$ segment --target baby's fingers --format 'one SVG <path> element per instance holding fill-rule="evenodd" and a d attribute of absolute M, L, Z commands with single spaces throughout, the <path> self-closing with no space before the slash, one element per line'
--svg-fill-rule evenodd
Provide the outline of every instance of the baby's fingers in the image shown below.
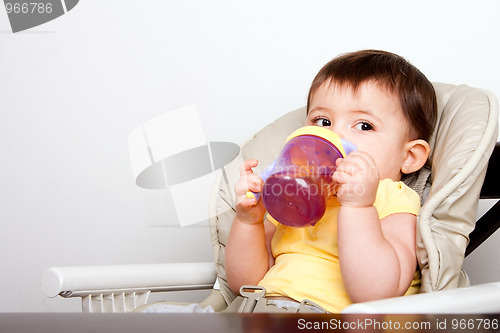
<path fill-rule="evenodd" d="M 348 183 L 350 179 L 352 179 L 353 175 L 340 169 L 338 169 L 333 173 L 332 178 L 333 182 L 339 184 L 344 184 Z"/>
<path fill-rule="evenodd" d="M 242 176 L 246 174 L 253 173 L 252 167 L 253 168 L 257 166 L 258 166 L 258 160 L 252 159 L 247 159 L 249 160 L 245 160 L 243 164 L 240 167 L 239 172 L 240 170 L 240 175 Z"/>
<path fill-rule="evenodd" d="M 246 174 L 241 177 L 239 182 L 235 184 L 235 193 L 240 195 L 245 193 L 248 191 L 256 192 L 260 192 L 263 186 L 263 180 L 258 176 L 252 173 L 248 174 Z"/>
<path fill-rule="evenodd" d="M 247 209 L 251 208 L 257 204 L 257 200 L 255 196 L 252 196 L 247 194 L 239 199 L 238 201 L 237 199 L 237 206 L 241 207 L 243 209 Z"/>

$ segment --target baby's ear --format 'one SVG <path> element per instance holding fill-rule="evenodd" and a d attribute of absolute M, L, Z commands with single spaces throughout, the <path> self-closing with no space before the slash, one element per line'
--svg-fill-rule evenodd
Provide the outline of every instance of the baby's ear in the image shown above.
<path fill-rule="evenodd" d="M 430 153 L 430 146 L 427 141 L 421 139 L 417 139 L 408 142 L 405 147 L 406 149 L 406 155 L 401 168 L 401 173 L 408 174 L 414 172 L 422 168 L 425 164 Z"/>

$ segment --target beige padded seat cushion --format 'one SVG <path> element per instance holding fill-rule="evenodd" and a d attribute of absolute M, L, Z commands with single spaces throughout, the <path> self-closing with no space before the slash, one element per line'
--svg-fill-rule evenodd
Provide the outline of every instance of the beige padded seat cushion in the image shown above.
<path fill-rule="evenodd" d="M 434 83 L 438 100 L 439 114 L 437 128 L 430 142 L 432 150 L 427 166 L 431 171 L 428 195 L 423 201 L 423 206 L 418 217 L 417 248 L 417 256 L 422 275 L 422 292 L 458 287 L 468 285 L 468 278 L 461 269 L 469 234 L 474 228 L 480 190 L 485 174 L 488 160 L 497 138 L 498 128 L 498 107 L 494 96 L 481 90 L 462 85 L 458 86 L 439 83 Z M 221 172 L 216 183 L 212 198 L 210 228 L 219 281 L 222 295 L 228 304 L 235 296 L 227 285 L 224 266 L 225 246 L 234 214 L 234 185 L 239 178 L 239 167 L 245 159 L 256 158 L 261 162 L 255 172 L 260 172 L 276 158 L 287 136 L 294 130 L 304 125 L 306 108 L 301 108 L 287 114 L 265 127 L 243 145 L 238 156 L 224 168 L 225 174 Z M 409 185 L 414 186 L 414 180 L 409 179 Z"/>

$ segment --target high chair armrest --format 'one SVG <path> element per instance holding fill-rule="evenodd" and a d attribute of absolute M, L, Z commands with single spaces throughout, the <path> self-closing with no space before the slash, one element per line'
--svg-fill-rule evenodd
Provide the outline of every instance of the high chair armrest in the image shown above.
<path fill-rule="evenodd" d="M 208 289 L 212 288 L 216 279 L 216 270 L 213 262 L 200 262 L 198 263 L 177 263 L 155 264 L 123 265 L 81 266 L 53 267 L 49 268 L 43 273 L 41 281 L 43 291 L 46 296 L 53 297 L 59 295 L 63 297 L 85 297 L 89 295 L 116 293 L 132 293 Z"/>
<path fill-rule="evenodd" d="M 467 287 L 406 296 L 390 298 L 376 301 L 352 304 L 343 310 L 342 313 L 390 313 L 435 314 L 500 313 L 500 282 L 496 282 L 471 286 Z"/>

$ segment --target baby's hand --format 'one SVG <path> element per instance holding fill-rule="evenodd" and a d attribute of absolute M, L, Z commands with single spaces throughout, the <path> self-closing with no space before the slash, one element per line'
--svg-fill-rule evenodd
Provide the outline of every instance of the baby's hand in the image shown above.
<path fill-rule="evenodd" d="M 379 172 L 372 157 L 367 152 L 355 151 L 348 154 L 345 158 L 336 160 L 337 169 L 333 175 L 333 181 L 337 182 L 337 199 L 341 205 L 356 207 L 368 207 L 374 204 L 379 182 Z"/>
<path fill-rule="evenodd" d="M 258 160 L 246 160 L 240 168 L 240 178 L 238 182 L 235 186 L 236 204 L 236 212 L 238 219 L 242 222 L 249 224 L 256 224 L 262 222 L 266 210 L 261 199 L 256 201 L 255 197 L 247 197 L 247 191 L 257 192 L 261 192 L 264 182 L 260 177 L 253 173 L 252 168 L 258 165 Z"/>

